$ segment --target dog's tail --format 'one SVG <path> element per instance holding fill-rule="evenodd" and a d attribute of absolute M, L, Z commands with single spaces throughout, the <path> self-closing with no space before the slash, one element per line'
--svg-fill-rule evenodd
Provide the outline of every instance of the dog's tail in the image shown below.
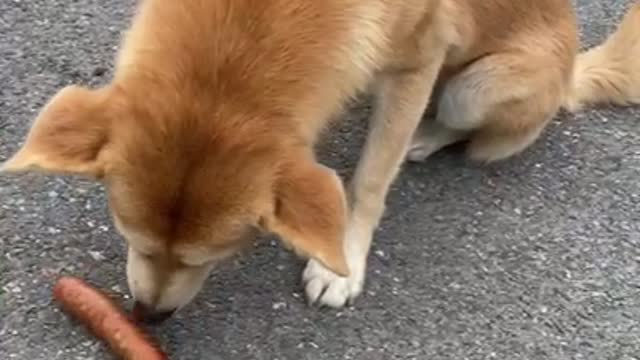
<path fill-rule="evenodd" d="M 640 104 L 640 1 L 636 0 L 615 32 L 602 44 L 578 55 L 575 65 L 572 86 L 564 107 L 571 111 L 576 111 L 583 105 L 601 103 L 610 103 L 618 105 Z"/>

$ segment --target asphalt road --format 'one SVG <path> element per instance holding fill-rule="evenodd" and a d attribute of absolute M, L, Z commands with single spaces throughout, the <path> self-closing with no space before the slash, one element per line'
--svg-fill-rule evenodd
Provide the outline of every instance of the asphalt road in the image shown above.
<path fill-rule="evenodd" d="M 463 159 L 459 149 L 447 149 L 421 165 L 407 165 L 390 196 L 387 215 L 376 237 L 366 291 L 353 308 L 337 311 L 311 308 L 304 303 L 299 276 L 303 263 L 268 239 L 259 243 L 252 255 L 234 260 L 214 274 L 196 301 L 166 324 L 152 330 L 174 359 L 369 359 L 560 359 L 629 360 L 640 357 L 640 109 L 600 108 L 574 116 L 560 116 L 531 149 L 508 161 L 482 168 Z M 110 359 L 105 348 L 57 309 L 50 297 L 51 282 L 60 273 L 80 275 L 113 293 L 120 300 L 128 303 L 124 270 L 124 247 L 107 214 L 101 187 L 78 179 L 29 175 L 17 177 L 0 176 L 0 358 L 32 360 Z M 57 89 L 69 83 L 100 84 L 108 79 L 119 35 L 131 14 L 132 0 L 1 0 L 0 5 L 0 161 L 16 150 L 36 112 Z M 346 121 L 323 146 L 323 159 L 349 177 L 364 134 L 367 100 L 348 113 Z M 617 22 L 629 0 L 577 0 L 587 45 L 601 41 Z"/>

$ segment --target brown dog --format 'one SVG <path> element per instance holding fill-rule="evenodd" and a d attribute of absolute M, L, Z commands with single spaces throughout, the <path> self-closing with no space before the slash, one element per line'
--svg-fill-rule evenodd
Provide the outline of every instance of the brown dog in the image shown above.
<path fill-rule="evenodd" d="M 10 171 L 38 170 L 92 176 L 106 183 L 114 220 L 129 244 L 128 279 L 134 298 L 152 312 L 171 312 L 192 300 L 214 265 L 249 243 L 255 228 L 278 234 L 290 247 L 311 259 L 303 275 L 309 300 L 336 308 L 361 293 L 372 234 L 383 212 L 386 193 L 407 153 L 411 160 L 421 160 L 442 147 L 460 140 L 469 140 L 469 156 L 482 161 L 502 159 L 527 148 L 561 107 L 575 110 L 583 103 L 608 102 L 623 104 L 640 102 L 640 4 L 634 4 L 620 28 L 604 45 L 579 55 L 575 15 L 569 0 L 323 0 L 143 0 L 122 47 L 114 79 L 108 86 L 93 90 L 72 86 L 60 91 L 41 112 L 21 150 L 3 166 Z M 315 162 L 313 148 L 319 134 L 354 95 L 373 84 L 378 100 L 366 146 L 347 197 L 337 174 Z M 433 93 L 437 116 L 418 125 Z"/>

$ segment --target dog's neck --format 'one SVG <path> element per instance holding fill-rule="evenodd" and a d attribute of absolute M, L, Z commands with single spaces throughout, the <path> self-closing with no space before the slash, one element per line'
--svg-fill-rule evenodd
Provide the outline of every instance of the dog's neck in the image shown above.
<path fill-rule="evenodd" d="M 370 1 L 308 1 L 304 6 L 286 1 L 255 2 L 255 6 L 250 7 L 240 1 L 199 1 L 200 6 L 185 6 L 180 2 L 148 0 L 143 2 L 123 44 L 116 70 L 116 81 L 126 83 L 128 79 L 145 77 L 149 84 L 168 87 L 175 91 L 216 99 L 219 103 L 244 101 L 248 107 L 268 106 L 270 111 L 288 115 L 291 120 L 297 122 L 302 136 L 313 142 L 318 133 L 344 104 L 344 99 L 352 97 L 365 88 L 375 72 L 380 68 L 387 42 L 385 19 L 389 16 L 384 2 L 380 1 L 378 6 L 372 6 Z M 321 36 L 327 41 L 316 41 Z M 154 96 L 151 87 L 148 96 Z M 205 18 L 202 13 L 212 14 Z"/>

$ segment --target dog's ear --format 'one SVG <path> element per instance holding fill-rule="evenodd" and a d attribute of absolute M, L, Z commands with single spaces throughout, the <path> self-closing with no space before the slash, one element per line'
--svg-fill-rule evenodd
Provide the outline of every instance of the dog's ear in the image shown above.
<path fill-rule="evenodd" d="M 276 184 L 275 193 L 275 204 L 273 214 L 266 219 L 266 226 L 267 230 L 279 235 L 285 244 L 301 255 L 315 259 L 336 273 L 345 276 L 349 275 L 349 270 L 345 258 L 343 247 L 343 239 L 345 231 L 346 215 L 346 203 L 342 183 L 335 172 L 317 163 L 312 159 L 303 159 L 295 162 L 284 170 Z"/>
<path fill-rule="evenodd" d="M 101 177 L 104 166 L 101 156 L 108 142 L 109 125 L 108 106 L 105 89 L 91 90 L 76 86 L 68 86 L 55 95 L 43 109 L 37 117 L 30 130 L 25 142 L 16 154 L 0 166 L 0 171 L 15 172 L 21 172 L 33 169 L 45 172 L 78 174 L 94 177 Z"/>

